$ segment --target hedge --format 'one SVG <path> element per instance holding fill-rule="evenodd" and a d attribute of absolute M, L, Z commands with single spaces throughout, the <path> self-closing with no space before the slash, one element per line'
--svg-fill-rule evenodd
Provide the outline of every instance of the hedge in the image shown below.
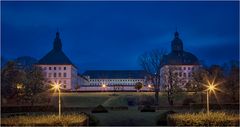
<path fill-rule="evenodd" d="M 223 109 L 238 110 L 239 108 L 239 103 L 231 103 L 227 104 L 210 104 L 210 108 L 213 109 L 218 110 L 219 109 Z M 199 109 L 206 108 L 206 104 L 197 104 L 193 103 L 191 104 L 190 105 L 190 109 Z"/>
<path fill-rule="evenodd" d="M 60 120 L 58 116 L 59 115 L 54 115 L 54 114 L 52 115 L 40 115 L 36 116 L 32 115 L 24 116 L 18 116 L 6 118 L 1 118 L 1 126 L 82 126 L 87 125 L 88 119 L 87 121 L 88 117 L 86 115 L 82 114 L 74 114 L 62 115 Z"/>
<path fill-rule="evenodd" d="M 168 123 L 168 125 L 173 126 L 239 126 L 239 115 L 235 114 L 228 114 L 224 112 L 210 112 L 210 113 L 208 116 L 206 113 L 200 112 L 202 113 L 193 113 L 177 114 L 173 114 L 169 115 L 167 119 Z"/>

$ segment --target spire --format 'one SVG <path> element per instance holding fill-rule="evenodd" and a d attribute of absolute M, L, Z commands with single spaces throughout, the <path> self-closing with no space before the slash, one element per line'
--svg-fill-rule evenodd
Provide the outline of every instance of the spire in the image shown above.
<path fill-rule="evenodd" d="M 172 47 L 172 51 L 176 51 L 174 52 L 178 51 L 176 52 L 180 51 L 183 51 L 183 44 L 180 38 L 179 39 L 179 34 L 176 29 L 176 32 L 174 34 L 175 37 L 172 42 L 171 47 Z"/>
<path fill-rule="evenodd" d="M 179 33 L 176 31 L 174 35 L 175 35 L 175 38 L 178 38 L 179 37 Z"/>
<path fill-rule="evenodd" d="M 62 50 L 62 46 L 60 36 L 58 30 L 56 33 L 56 37 L 55 37 L 53 49 L 56 50 Z"/>

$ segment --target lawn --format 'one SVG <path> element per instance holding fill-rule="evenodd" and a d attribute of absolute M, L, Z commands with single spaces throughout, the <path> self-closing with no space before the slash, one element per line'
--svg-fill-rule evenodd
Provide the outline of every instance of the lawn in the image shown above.
<path fill-rule="evenodd" d="M 127 98 L 141 99 L 145 97 L 150 97 L 154 98 L 154 92 L 116 92 L 115 94 L 117 95 L 113 95 L 114 93 L 112 92 L 81 92 L 77 93 L 62 93 L 61 95 L 63 102 L 62 100 L 62 105 L 65 107 L 94 107 L 100 104 L 104 106 L 128 106 L 127 102 Z M 188 97 L 192 97 L 194 96 L 190 93 L 180 93 L 182 94 L 178 94 L 175 99 L 175 104 L 180 105 L 181 105 L 184 98 Z M 160 106 L 164 106 L 168 105 L 167 96 L 167 94 L 165 93 L 160 92 L 159 97 Z M 55 93 L 53 100 L 54 104 L 57 104 L 57 99 L 58 95 L 56 94 Z M 195 96 L 194 99 L 196 99 L 196 101 L 200 101 L 199 96 Z"/>

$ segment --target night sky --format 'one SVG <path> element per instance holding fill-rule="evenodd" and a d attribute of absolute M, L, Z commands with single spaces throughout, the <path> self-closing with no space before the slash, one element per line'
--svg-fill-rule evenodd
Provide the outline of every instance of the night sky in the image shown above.
<path fill-rule="evenodd" d="M 238 2 L 1 2 L 1 55 L 7 58 L 12 59 L 21 56 L 31 56 L 39 59 L 52 49 L 56 31 L 59 30 L 64 52 L 78 68 L 81 71 L 93 69 L 140 69 L 138 61 L 138 56 L 145 52 L 154 49 L 166 49 L 169 53 L 171 42 L 173 39 L 176 26 L 184 45 L 184 50 L 188 51 L 194 54 L 208 65 L 213 64 L 220 64 L 233 59 L 238 60 L 239 56 L 239 39 L 238 35 L 239 21 L 239 13 Z"/>

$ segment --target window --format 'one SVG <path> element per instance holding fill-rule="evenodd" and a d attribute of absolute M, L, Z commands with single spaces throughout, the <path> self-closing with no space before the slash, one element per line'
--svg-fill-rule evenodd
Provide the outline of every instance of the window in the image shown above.
<path fill-rule="evenodd" d="M 181 70 L 181 67 L 179 67 L 179 70 Z"/>
<path fill-rule="evenodd" d="M 66 88 L 66 85 L 64 85 L 64 88 Z"/>
<path fill-rule="evenodd" d="M 183 76 L 186 77 L 186 73 L 183 73 Z"/>
<path fill-rule="evenodd" d="M 64 67 L 64 70 L 66 70 L 66 67 Z"/>
<path fill-rule="evenodd" d="M 49 67 L 49 70 L 51 70 L 51 67 Z"/>
<path fill-rule="evenodd" d="M 67 77 L 67 75 L 68 74 L 64 73 L 64 77 Z"/>
<path fill-rule="evenodd" d="M 45 71 L 43 75 L 45 76 L 43 77 L 47 77 L 47 73 Z"/>
<path fill-rule="evenodd" d="M 56 70 L 56 67 L 54 67 L 54 70 Z"/>
<path fill-rule="evenodd" d="M 61 84 L 61 80 L 59 80 L 59 84 Z"/>
<path fill-rule="evenodd" d="M 194 67 L 192 67 L 192 70 L 194 70 Z"/>
<path fill-rule="evenodd" d="M 180 71 L 179 76 L 180 77 L 182 77 L 182 73 Z"/>
<path fill-rule="evenodd" d="M 58 77 L 61 77 L 61 73 L 60 74 L 59 72 Z"/>
<path fill-rule="evenodd" d="M 44 70 L 47 70 L 46 66 L 45 68 L 44 66 Z"/>
<path fill-rule="evenodd" d="M 59 67 L 59 70 L 61 70 L 61 67 Z"/>
<path fill-rule="evenodd" d="M 184 70 L 186 70 L 186 67 L 184 67 Z"/>
<path fill-rule="evenodd" d="M 188 77 L 191 77 L 191 73 L 188 73 Z"/>
<path fill-rule="evenodd" d="M 188 67 L 188 70 L 190 70 L 190 67 Z"/>
<path fill-rule="evenodd" d="M 54 77 L 56 77 L 56 75 L 58 74 L 54 73 Z"/>
<path fill-rule="evenodd" d="M 66 80 L 64 80 L 64 84 L 66 84 Z"/>
<path fill-rule="evenodd" d="M 52 73 L 50 73 L 49 72 L 48 77 L 51 77 L 52 75 Z"/>

